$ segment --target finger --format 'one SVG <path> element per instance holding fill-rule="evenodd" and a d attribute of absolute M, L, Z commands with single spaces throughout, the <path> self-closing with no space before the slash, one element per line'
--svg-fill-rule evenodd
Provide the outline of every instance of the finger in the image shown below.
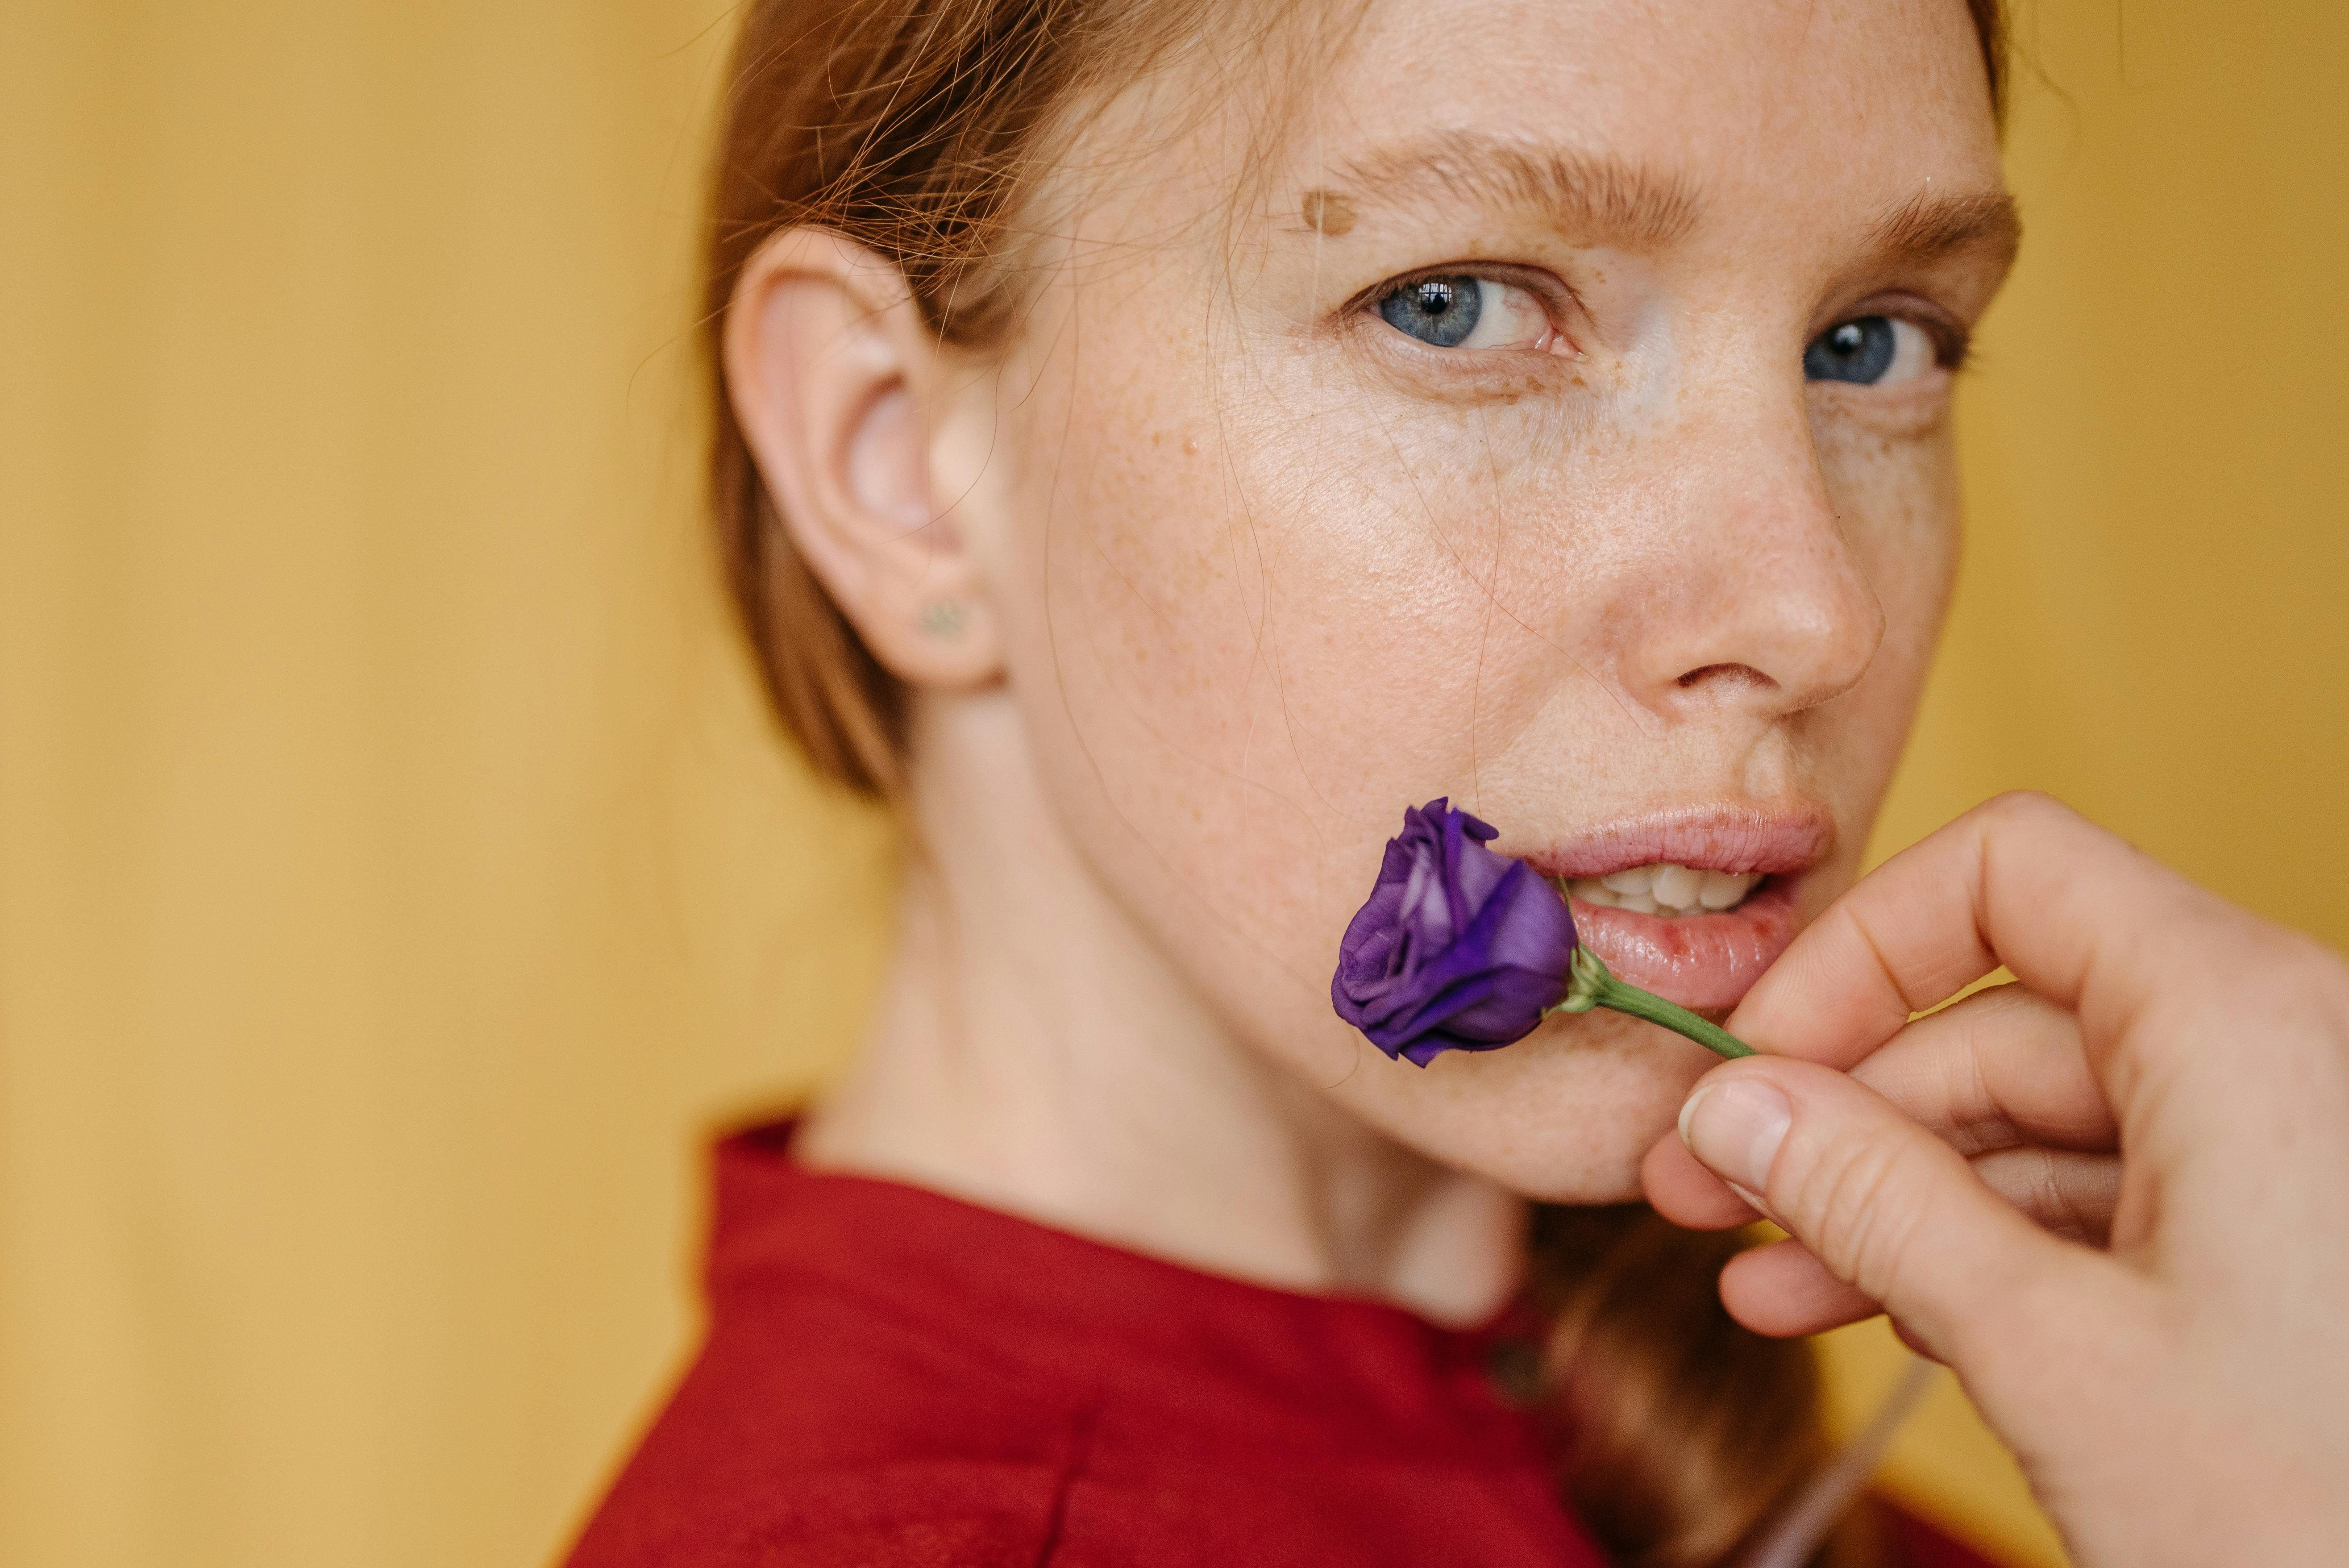
<path fill-rule="evenodd" d="M 1729 1022 L 1732 1031 L 1774 1053 L 1849 1067 L 1889 1040 L 1917 1013 L 1937 1005 L 2003 962 L 2036 994 L 2084 1016 L 2085 1039 L 2109 1041 L 2150 998 L 2207 1001 L 2222 982 L 2215 968 L 2259 943 L 2260 924 L 2047 797 L 2007 794 L 1977 808 L 1887 862 L 1829 908 L 1762 978 Z"/>
<path fill-rule="evenodd" d="M 2075 1016 L 2018 986 L 2002 986 L 1970 997 L 1911 1023 L 1853 1069 L 1853 1075 L 1964 1155 L 2027 1145 L 2101 1151 L 2115 1148 L 2116 1133 L 2103 1091 L 2086 1064 Z M 1750 1222 L 1759 1215 L 1754 1207 L 1696 1161 L 1676 1135 L 1667 1135 L 1648 1151 L 1642 1164 L 1642 1190 L 1661 1215 L 1687 1229 L 1721 1230 Z"/>
<path fill-rule="evenodd" d="M 2116 1132 L 2103 1091 L 2086 1064 L 2075 1016 L 2018 986 L 2002 986 L 1970 997 L 1911 1023 L 1851 1073 L 1963 1155 L 2016 1149 L 2016 1160 L 1976 1168 L 1993 1189 L 2056 1233 L 2102 1242 L 2116 1199 L 2117 1168 L 2106 1162 L 2051 1162 L 2045 1149 L 2106 1152 L 2116 1147 Z M 1753 1205 L 1698 1163 L 1677 1136 L 1667 1135 L 1648 1151 L 1642 1165 L 1642 1190 L 1660 1214 L 1686 1229 L 1720 1230 L 1746 1224 L 1760 1216 Z"/>
<path fill-rule="evenodd" d="M 1930 1347 L 1920 1339 L 1912 1330 L 1897 1317 L 1888 1314 L 1888 1322 L 1896 1336 L 1912 1352 L 1921 1357 L 1945 1365 Z"/>
<path fill-rule="evenodd" d="M 1755 1332 L 1780 1338 L 1817 1334 L 1871 1317 L 1883 1310 L 1881 1303 L 1840 1280 L 1801 1242 L 1789 1239 L 1744 1251 L 1724 1267 L 1721 1279 L 1721 1297 L 1737 1321 Z M 2120 1165 L 2116 1158 L 2056 1151 L 2003 1150 L 1976 1158 L 1971 1163 L 1976 1177 L 2044 1230 L 2091 1245 L 2104 1245 L 2119 1188 Z"/>
<path fill-rule="evenodd" d="M 1719 1231 L 1746 1224 L 1762 1218 L 1760 1211 L 1702 1165 L 1675 1133 L 1667 1133 L 1651 1147 L 1641 1162 L 1642 1193 L 1660 1215 L 1685 1230 Z"/>
<path fill-rule="evenodd" d="M 1884 1309 L 1875 1299 L 1837 1277 L 1801 1242 L 1788 1239 L 1743 1251 L 1723 1268 L 1719 1294 L 1731 1315 L 1751 1331 L 1773 1337 L 1795 1337 L 1821 1333 L 1879 1314 Z"/>
<path fill-rule="evenodd" d="M 2108 1240 L 2122 1186 L 2122 1165 L 2118 1156 L 2037 1148 L 2008 1148 L 1974 1156 L 1970 1163 L 1977 1179 L 2016 1210 L 2053 1235 L 2102 1248 Z"/>
<path fill-rule="evenodd" d="M 2117 1132 L 2107 1098 L 2086 1061 L 2076 1015 L 2017 984 L 1986 990 L 1910 1023 L 1851 1070 L 1854 1077 L 1874 1089 L 1964 1154 L 2022 1145 L 2099 1151 L 2116 1148 Z"/>
<path fill-rule="evenodd" d="M 2117 1156 L 2095 1152 L 2008 1146 L 1968 1156 L 1973 1173 L 1989 1189 L 2043 1228 L 2066 1239 L 2101 1247 L 2107 1241 L 2122 1184 L 2122 1168 Z M 1755 1205 L 1701 1164 L 1676 1135 L 1670 1135 L 1651 1147 L 1642 1161 L 1642 1188 L 1649 1203 L 1664 1218 L 1686 1230 L 1715 1231 L 1735 1228 L 1765 1217 Z"/>
<path fill-rule="evenodd" d="M 1945 1359 L 1962 1359 L 1961 1347 L 1982 1334 L 2028 1339 L 2035 1330 L 2023 1308 L 2046 1280 L 2073 1267 L 2076 1255 L 2033 1225 L 1977 1179 L 1966 1159 L 1871 1090 L 1837 1072 L 1812 1064 L 1754 1056 L 1709 1073 L 1682 1108 L 1682 1135 L 1693 1153 L 1714 1175 L 1759 1194 L 1769 1215 L 1820 1260 L 1834 1277 L 1897 1314 Z"/>

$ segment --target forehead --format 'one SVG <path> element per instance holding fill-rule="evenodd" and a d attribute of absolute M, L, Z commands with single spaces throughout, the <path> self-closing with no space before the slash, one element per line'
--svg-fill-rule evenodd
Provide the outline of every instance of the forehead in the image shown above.
<path fill-rule="evenodd" d="M 2001 182 L 1985 66 L 1965 0 L 1371 0 L 1328 57 L 1304 114 L 1291 173 L 1309 185 L 1355 176 L 1348 193 L 1378 198 L 1380 185 L 1448 147 L 1453 172 L 1470 172 L 1462 148 L 1516 145 L 1546 158 L 1553 150 L 1640 172 L 1680 209 L 1676 227 L 1693 228 L 1700 212 L 1741 208 L 1754 194 L 1818 202 L 1863 202 L 1871 213 L 1924 192 L 1995 190 Z"/>

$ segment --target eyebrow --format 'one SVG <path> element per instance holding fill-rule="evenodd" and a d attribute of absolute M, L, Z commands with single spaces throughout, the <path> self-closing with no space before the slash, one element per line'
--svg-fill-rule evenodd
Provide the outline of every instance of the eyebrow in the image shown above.
<path fill-rule="evenodd" d="M 1370 152 L 1341 166 L 1342 192 L 1317 191 L 1307 198 L 1308 221 L 1323 229 L 1320 214 L 1339 210 L 1350 214 L 1353 206 L 1387 206 L 1407 202 L 1466 196 L 1491 205 L 1537 208 L 1549 213 L 1581 237 L 1639 248 L 1659 248 L 1691 233 L 1700 213 L 1694 193 L 1679 181 L 1609 157 L 1589 155 L 1562 148 L 1531 145 L 1466 132 L 1450 132 L 1430 140 Z"/>
<path fill-rule="evenodd" d="M 2002 190 L 1938 195 L 1920 193 L 1896 208 L 1875 225 L 1871 238 L 1887 257 L 1920 265 L 1975 252 L 1997 261 L 2002 266 L 2012 263 L 2018 251 L 2023 231 L 2018 209 L 2013 197 Z"/>
<path fill-rule="evenodd" d="M 1529 207 L 1547 212 L 1578 238 L 1635 248 L 1659 249 L 1689 236 L 1702 214 L 1702 202 L 1684 180 L 1606 156 L 1455 130 L 1434 138 L 1371 151 L 1340 166 L 1338 189 L 1315 189 L 1306 196 L 1302 212 L 1309 225 L 1334 236 L 1353 227 L 1356 209 L 1463 197 L 1495 206 Z M 2020 244 L 2022 227 L 2015 201 L 2002 189 L 1942 194 L 1921 193 L 1899 204 L 1872 226 L 1870 241 L 1888 258 L 1918 265 L 1972 252 L 2010 265 Z"/>

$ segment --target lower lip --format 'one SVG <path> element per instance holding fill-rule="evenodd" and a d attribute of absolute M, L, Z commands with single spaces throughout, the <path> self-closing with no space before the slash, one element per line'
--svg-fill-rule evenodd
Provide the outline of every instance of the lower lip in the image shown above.
<path fill-rule="evenodd" d="M 1723 912 L 1669 918 L 1570 901 L 1578 935 L 1617 977 L 1692 1010 L 1732 1009 L 1785 949 L 1795 934 L 1794 898 L 1788 878 L 1772 877 L 1734 909 Z"/>

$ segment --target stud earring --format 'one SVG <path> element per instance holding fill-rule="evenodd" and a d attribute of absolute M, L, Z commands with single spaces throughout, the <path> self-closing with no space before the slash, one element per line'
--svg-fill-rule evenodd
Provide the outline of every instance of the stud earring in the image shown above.
<path fill-rule="evenodd" d="M 926 607 L 921 615 L 920 625 L 922 631 L 928 636 L 949 639 L 958 637 L 963 629 L 963 607 L 954 600 L 941 600 Z"/>

